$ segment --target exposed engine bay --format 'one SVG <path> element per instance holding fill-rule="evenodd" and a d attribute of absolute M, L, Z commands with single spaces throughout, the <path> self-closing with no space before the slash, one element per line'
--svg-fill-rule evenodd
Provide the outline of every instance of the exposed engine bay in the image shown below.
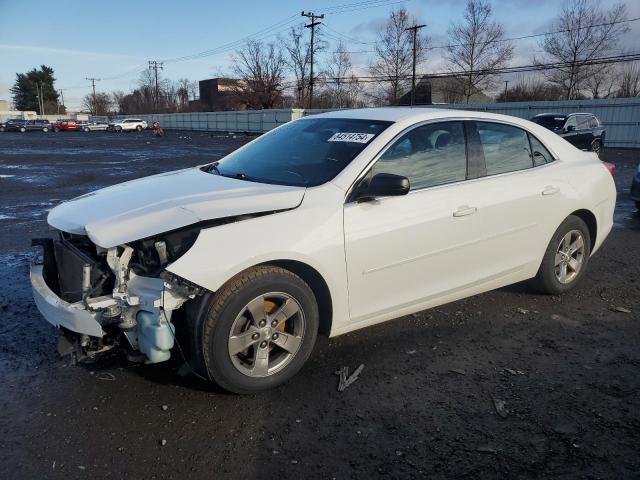
<path fill-rule="evenodd" d="M 169 360 L 175 340 L 175 330 L 172 320 L 172 314 L 187 301 L 200 293 L 199 288 L 164 270 L 165 266 L 188 250 L 196 240 L 199 229 L 184 229 L 164 234 L 162 238 L 143 239 L 129 244 L 107 249 L 94 245 L 87 236 L 60 232 L 57 238 L 34 239 L 32 244 L 42 246 L 44 255 L 41 265 L 42 278 L 47 286 L 42 286 L 35 299 L 39 309 L 50 322 L 62 329 L 59 345 L 60 354 L 72 354 L 77 361 L 120 346 L 126 350 L 130 359 L 155 363 Z M 48 315 L 52 303 L 57 310 L 54 315 Z M 60 315 L 61 303 L 67 314 Z"/>

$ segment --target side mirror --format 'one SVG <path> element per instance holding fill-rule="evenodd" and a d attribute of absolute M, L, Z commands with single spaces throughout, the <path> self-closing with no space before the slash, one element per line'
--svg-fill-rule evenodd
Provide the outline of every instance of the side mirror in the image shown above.
<path fill-rule="evenodd" d="M 371 200 L 376 197 L 391 196 L 397 196 L 406 195 L 410 189 L 410 183 L 408 178 L 399 175 L 384 173 L 379 173 L 374 176 L 366 187 L 362 188 L 356 195 L 356 200 L 359 202 Z"/>
<path fill-rule="evenodd" d="M 567 132 L 570 132 L 575 130 L 575 126 L 571 125 L 570 125 L 565 128 L 566 133 Z"/>

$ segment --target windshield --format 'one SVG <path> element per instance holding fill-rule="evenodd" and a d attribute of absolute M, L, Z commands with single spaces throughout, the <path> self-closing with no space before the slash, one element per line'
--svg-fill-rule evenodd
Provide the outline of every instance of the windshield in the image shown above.
<path fill-rule="evenodd" d="M 562 116 L 547 115 L 543 116 L 538 116 L 533 118 L 532 121 L 548 129 L 553 130 L 560 129 L 564 124 L 566 117 Z"/>
<path fill-rule="evenodd" d="M 350 163 L 375 137 L 388 127 L 393 122 L 353 119 L 323 118 L 308 118 L 287 124 L 275 131 L 259 138 L 215 164 L 209 171 L 216 174 L 258 182 L 285 185 L 310 187 L 320 185 L 332 179 Z"/>

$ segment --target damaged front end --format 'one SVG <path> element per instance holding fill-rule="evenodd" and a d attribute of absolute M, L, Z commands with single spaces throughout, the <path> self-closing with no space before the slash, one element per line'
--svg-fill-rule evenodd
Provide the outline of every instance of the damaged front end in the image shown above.
<path fill-rule="evenodd" d="M 175 330 L 171 316 L 187 301 L 200 293 L 199 288 L 166 271 L 164 267 L 174 261 L 193 245 L 199 231 L 187 229 L 167 234 L 165 238 L 150 238 L 107 249 L 98 246 L 91 242 L 89 236 L 60 232 L 57 238 L 34 239 L 33 244 L 43 248 L 42 261 L 32 263 L 30 274 L 35 304 L 48 322 L 62 330 L 58 348 L 61 354 L 72 354 L 78 360 L 119 347 L 126 350 L 130 359 L 156 363 L 169 360 L 175 340 Z"/>

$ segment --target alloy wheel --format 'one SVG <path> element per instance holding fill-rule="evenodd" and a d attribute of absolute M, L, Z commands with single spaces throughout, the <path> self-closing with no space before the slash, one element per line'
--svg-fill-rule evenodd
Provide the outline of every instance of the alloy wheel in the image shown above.
<path fill-rule="evenodd" d="M 286 293 L 278 292 L 271 292 L 259 296 L 250 301 L 237 316 L 232 325 L 228 340 L 228 352 L 234 366 L 239 372 L 250 377 L 268 377 L 280 371 L 290 364 L 300 349 L 305 332 L 306 323 L 304 313 L 300 304 L 296 299 Z"/>
<path fill-rule="evenodd" d="M 562 238 L 557 249 L 555 257 L 555 274 L 558 281 L 563 284 L 571 283 L 578 275 L 584 263 L 585 257 L 585 249 L 584 238 L 582 234 L 579 230 L 571 230 Z"/>
<path fill-rule="evenodd" d="M 599 155 L 601 150 L 601 143 L 597 140 L 593 142 L 592 147 L 592 151 L 597 154 Z"/>

